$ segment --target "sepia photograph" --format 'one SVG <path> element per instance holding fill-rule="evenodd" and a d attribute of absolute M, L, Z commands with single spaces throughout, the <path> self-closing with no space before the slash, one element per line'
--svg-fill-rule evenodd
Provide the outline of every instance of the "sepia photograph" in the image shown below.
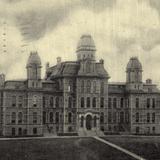
<path fill-rule="evenodd" d="M 0 0 L 0 160 L 160 160 L 160 0 Z"/>

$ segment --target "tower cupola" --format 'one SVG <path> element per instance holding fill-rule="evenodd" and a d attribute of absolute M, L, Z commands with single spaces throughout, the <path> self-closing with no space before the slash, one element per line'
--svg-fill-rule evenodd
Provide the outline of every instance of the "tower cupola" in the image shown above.
<path fill-rule="evenodd" d="M 32 51 L 30 54 L 30 55 L 27 62 L 26 69 L 27 67 L 27 72 L 28 86 L 31 87 L 35 88 L 40 87 L 41 87 L 41 60 L 37 52 L 33 51 L 35 52 Z"/>
<path fill-rule="evenodd" d="M 143 70 L 142 69 L 142 65 L 138 59 L 137 57 L 131 57 L 127 65 L 126 70 L 126 81 L 129 86 L 131 86 L 128 88 L 133 89 L 141 89 L 142 87 L 142 74 Z"/>
<path fill-rule="evenodd" d="M 95 55 L 96 49 L 94 41 L 91 36 L 92 35 L 82 35 L 78 43 L 76 51 L 77 55 L 77 60 L 83 60 L 87 59 L 91 60 L 95 60 Z"/>

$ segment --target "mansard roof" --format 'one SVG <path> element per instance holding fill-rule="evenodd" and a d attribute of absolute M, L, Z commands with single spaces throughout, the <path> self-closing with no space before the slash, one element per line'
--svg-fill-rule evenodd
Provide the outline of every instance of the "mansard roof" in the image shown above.
<path fill-rule="evenodd" d="M 95 65 L 95 71 L 94 73 L 84 74 L 86 73 L 82 74 L 79 74 L 80 64 L 80 62 L 76 61 L 65 61 L 67 62 L 63 62 L 52 67 L 48 68 L 46 72 L 48 76 L 46 79 L 49 80 L 54 78 L 54 77 L 71 76 L 97 76 L 102 77 L 104 78 L 109 77 L 107 72 L 101 63 L 95 63 L 96 67 Z"/>

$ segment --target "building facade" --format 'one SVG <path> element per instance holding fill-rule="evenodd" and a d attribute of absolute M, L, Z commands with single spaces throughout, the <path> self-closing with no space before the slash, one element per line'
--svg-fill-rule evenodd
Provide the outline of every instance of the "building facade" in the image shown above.
<path fill-rule="evenodd" d="M 57 64 L 53 66 L 49 66 L 49 63 L 46 64 L 46 69 L 45 78 L 41 79 L 41 61 L 37 52 L 31 52 L 26 65 L 27 75 L 27 79 L 21 80 L 9 80 L 5 81 L 5 75 L 1 74 L 0 77 L 0 134 L 3 136 L 31 136 L 54 135 L 79 135 L 83 136 L 92 135 L 115 134 L 160 134 L 160 92 L 155 84 L 153 84 L 151 79 L 146 80 L 146 83 L 142 82 L 142 66 L 137 57 L 132 57 L 129 61 L 126 68 L 126 82 L 122 83 L 112 83 L 108 82 L 110 77 L 104 67 L 104 62 L 102 59 L 97 62 L 95 57 L 96 49 L 93 39 L 90 35 L 82 35 L 79 41 L 76 52 L 78 60 L 62 62 L 60 57 L 57 58 Z"/>

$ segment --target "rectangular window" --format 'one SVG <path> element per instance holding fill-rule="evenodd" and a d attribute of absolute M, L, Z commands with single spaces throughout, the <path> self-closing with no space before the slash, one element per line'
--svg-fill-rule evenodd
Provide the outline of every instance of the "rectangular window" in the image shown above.
<path fill-rule="evenodd" d="M 137 111 L 136 116 L 136 122 L 139 122 L 139 113 Z"/>
<path fill-rule="evenodd" d="M 16 123 L 16 113 L 14 112 L 12 112 L 11 119 L 11 123 L 14 124 Z"/>
<path fill-rule="evenodd" d="M 115 97 L 113 100 L 113 107 L 116 108 L 117 108 L 117 99 Z"/>
<path fill-rule="evenodd" d="M 116 123 L 117 119 L 117 113 L 115 111 L 113 114 L 113 122 Z"/>
<path fill-rule="evenodd" d="M 50 107 L 53 107 L 53 101 L 54 103 L 53 97 L 50 97 Z"/>
<path fill-rule="evenodd" d="M 124 99 L 122 97 L 120 100 L 120 107 L 123 108 L 124 103 Z"/>
<path fill-rule="evenodd" d="M 45 109 L 46 101 L 46 100 L 44 96 L 43 97 L 43 106 Z"/>
<path fill-rule="evenodd" d="M 155 108 L 155 98 L 153 98 L 152 101 L 152 108 Z"/>
<path fill-rule="evenodd" d="M 19 112 L 18 115 L 18 123 L 21 124 L 23 119 L 23 115 L 22 112 Z"/>
<path fill-rule="evenodd" d="M 33 128 L 33 134 L 36 135 L 37 133 L 37 128 Z"/>
<path fill-rule="evenodd" d="M 90 108 L 90 97 L 87 97 L 87 108 Z"/>
<path fill-rule="evenodd" d="M 16 105 L 16 96 L 12 96 L 12 106 L 15 107 Z"/>
<path fill-rule="evenodd" d="M 129 113 L 127 111 L 125 114 L 125 122 L 128 123 L 129 121 Z"/>
<path fill-rule="evenodd" d="M 155 123 L 155 113 L 152 113 L 152 122 Z"/>
<path fill-rule="evenodd" d="M 15 128 L 12 128 L 12 136 L 15 136 L 16 132 Z"/>
<path fill-rule="evenodd" d="M 33 96 L 33 106 L 36 107 L 37 107 L 37 96 Z"/>
<path fill-rule="evenodd" d="M 152 127 L 152 131 L 154 135 L 155 133 L 155 127 Z"/>
<path fill-rule="evenodd" d="M 124 112 L 120 112 L 120 123 L 124 123 Z"/>
<path fill-rule="evenodd" d="M 147 98 L 147 108 L 150 108 L 150 98 Z"/>
<path fill-rule="evenodd" d="M 112 99 L 110 97 L 108 100 L 108 108 L 111 109 L 112 107 Z"/>
<path fill-rule="evenodd" d="M 22 95 L 21 97 L 20 95 L 18 98 L 18 107 L 22 107 L 23 99 Z"/>
<path fill-rule="evenodd" d="M 111 112 L 108 112 L 108 121 L 110 124 L 112 120 L 112 116 Z"/>
<path fill-rule="evenodd" d="M 139 98 L 136 98 L 136 108 L 139 108 Z"/>
<path fill-rule="evenodd" d="M 139 127 L 136 127 L 136 134 L 139 134 Z"/>
<path fill-rule="evenodd" d="M 147 121 L 149 124 L 150 120 L 150 113 L 147 113 Z"/>
<path fill-rule="evenodd" d="M 103 108 L 104 108 L 104 99 L 105 98 L 101 97 L 100 102 L 100 107 Z"/>
<path fill-rule="evenodd" d="M 33 112 L 33 123 L 36 124 L 37 122 L 37 112 Z"/>

